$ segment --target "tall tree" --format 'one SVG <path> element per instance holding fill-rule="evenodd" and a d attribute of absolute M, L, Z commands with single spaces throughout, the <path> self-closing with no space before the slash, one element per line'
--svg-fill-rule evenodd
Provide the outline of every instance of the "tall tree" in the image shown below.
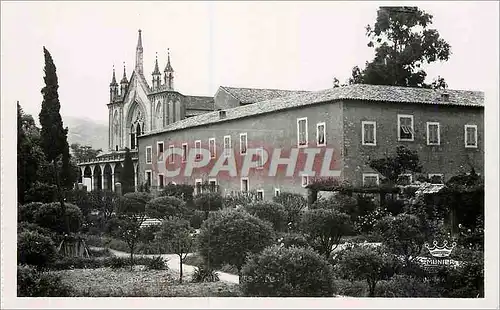
<path fill-rule="evenodd" d="M 41 142 L 42 148 L 45 154 L 46 160 L 52 163 L 54 172 L 55 181 L 58 191 L 58 197 L 64 213 L 64 201 L 61 189 L 61 185 L 57 162 L 60 157 L 64 154 L 66 148 L 68 148 L 67 137 L 67 131 L 64 127 L 60 113 L 60 104 L 58 94 L 58 80 L 56 72 L 56 68 L 51 55 L 47 49 L 43 47 L 45 61 L 44 76 L 45 87 L 42 88 L 43 99 L 42 106 L 39 116 L 41 127 Z"/>
<path fill-rule="evenodd" d="M 123 170 L 121 177 L 122 191 L 123 194 L 130 192 L 135 192 L 134 175 L 135 173 L 131 155 L 129 148 L 125 148 L 125 156 Z"/>
<path fill-rule="evenodd" d="M 429 28 L 432 24 L 433 16 L 415 7 L 379 7 L 377 19 L 373 27 L 369 25 L 366 28 L 366 33 L 370 40 L 367 46 L 375 48 L 375 57 L 371 62 L 367 62 L 363 71 L 357 66 L 353 68 L 352 75 L 349 80 L 349 84 L 364 84 L 387 85 L 429 88 L 446 85 L 443 78 L 440 78 L 432 84 L 426 84 L 425 79 L 427 75 L 421 66 L 438 61 L 447 61 L 451 53 L 451 47 L 445 40 L 441 38 L 437 30 Z"/>
<path fill-rule="evenodd" d="M 93 149 L 91 146 L 87 145 L 81 145 L 78 143 L 72 143 L 70 146 L 73 155 L 77 161 L 89 160 L 96 157 L 101 151 L 102 153 L 102 149 Z"/>

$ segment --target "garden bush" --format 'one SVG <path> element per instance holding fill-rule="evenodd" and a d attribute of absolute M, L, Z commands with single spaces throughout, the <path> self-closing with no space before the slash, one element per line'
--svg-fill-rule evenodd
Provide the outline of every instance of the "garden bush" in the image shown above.
<path fill-rule="evenodd" d="M 163 270 L 167 269 L 167 266 L 164 260 L 161 256 L 156 256 L 158 257 L 151 258 L 148 262 L 147 260 L 146 267 L 150 270 Z"/>
<path fill-rule="evenodd" d="M 56 258 L 56 247 L 51 238 L 34 231 L 26 230 L 19 233 L 18 232 L 17 254 L 17 258 L 18 264 L 25 264 L 37 266 L 38 268 L 42 268 L 51 262 Z"/>
<path fill-rule="evenodd" d="M 151 200 L 146 204 L 146 213 L 149 217 L 159 219 L 166 219 L 174 217 L 183 218 L 186 216 L 187 212 L 186 203 L 180 199 L 176 197 L 162 196 Z"/>
<path fill-rule="evenodd" d="M 265 249 L 259 254 L 252 255 L 244 266 L 241 273 L 240 287 L 245 296 L 266 297 L 332 297 L 335 291 L 331 267 L 322 256 L 316 253 L 307 249 L 294 247 L 288 248 L 277 246 L 272 246 Z"/>
<path fill-rule="evenodd" d="M 46 228 L 41 227 L 38 225 L 33 223 L 25 222 L 19 222 L 17 226 L 17 232 L 19 233 L 27 230 L 37 232 L 42 235 L 49 237 L 50 237 L 52 240 L 55 233 Z"/>
<path fill-rule="evenodd" d="M 193 201 L 193 198 L 194 188 L 192 185 L 182 184 L 177 185 L 170 183 L 166 185 L 165 185 L 163 190 L 160 192 L 160 196 L 170 196 L 178 198 L 184 201 L 187 205 L 191 205 Z"/>
<path fill-rule="evenodd" d="M 200 266 L 195 268 L 193 273 L 191 282 L 197 283 L 202 282 L 215 282 L 219 281 L 219 277 L 217 273 L 212 269 L 202 265 Z"/>
<path fill-rule="evenodd" d="M 308 247 L 309 245 L 305 236 L 301 234 L 297 233 L 284 233 L 286 234 L 282 234 L 278 240 L 278 244 L 282 244 L 285 247 L 293 247 L 291 246 L 300 247 Z"/>
<path fill-rule="evenodd" d="M 57 200 L 57 186 L 55 185 L 45 183 L 37 181 L 33 185 L 29 190 L 25 192 L 25 197 L 24 202 L 36 202 L 49 203 Z"/>
<path fill-rule="evenodd" d="M 275 231 L 281 232 L 287 230 L 287 214 L 286 210 L 283 205 L 273 202 L 262 201 L 258 201 L 250 204 L 245 205 L 245 210 L 249 213 L 259 218 L 272 224 Z"/>
<path fill-rule="evenodd" d="M 202 224 L 205 219 L 205 212 L 198 210 L 194 210 L 191 215 L 190 218 L 190 224 L 193 228 L 198 229 L 200 228 Z"/>
<path fill-rule="evenodd" d="M 240 270 L 244 263 L 248 253 L 256 253 L 275 242 L 274 231 L 269 223 L 261 220 L 245 212 L 232 209 L 217 211 L 203 223 L 198 236 L 198 240 L 199 252 L 210 265 L 214 267 L 218 267 L 226 263 L 234 265 Z"/>
<path fill-rule="evenodd" d="M 299 225 L 302 213 L 307 206 L 307 201 L 304 196 L 299 194 L 286 192 L 281 192 L 280 195 L 273 197 L 273 201 L 280 204 L 284 206 L 287 212 L 287 223 L 292 223 L 288 226 L 290 230 L 298 230 Z"/>
<path fill-rule="evenodd" d="M 429 283 L 419 279 L 405 275 L 396 275 L 389 280 L 382 281 L 378 284 L 375 290 L 375 297 L 383 297 L 396 298 L 394 297 L 413 298 L 424 297 L 433 298 L 440 297 L 437 289 L 435 288 Z"/>
<path fill-rule="evenodd" d="M 196 209 L 202 211 L 206 212 L 207 216 L 209 211 L 217 211 L 223 208 L 223 197 L 218 193 L 213 192 L 209 192 L 207 193 L 202 193 L 197 195 L 194 199 L 194 205 Z"/>
<path fill-rule="evenodd" d="M 342 296 L 359 297 L 366 297 L 368 294 L 368 286 L 366 282 L 367 281 L 352 281 L 341 279 L 337 279 L 333 282 L 335 283 L 335 287 L 337 291 L 337 294 Z"/>
<path fill-rule="evenodd" d="M 39 271 L 31 267 L 22 265 L 17 267 L 17 297 L 68 297 L 72 295 L 71 288 L 63 284 L 60 277 L 55 275 Z"/>
<path fill-rule="evenodd" d="M 66 228 L 69 228 L 69 232 L 75 232 L 79 230 L 83 222 L 83 216 L 81 211 L 78 207 L 74 205 L 69 203 L 65 203 L 65 211 L 64 215 L 60 203 L 53 202 L 55 203 L 48 203 L 41 205 L 35 213 L 35 223 L 42 227 L 44 227 L 58 233 L 64 233 L 68 232 Z M 66 219 L 67 221 L 68 227 L 66 227 Z"/>
<path fill-rule="evenodd" d="M 44 204 L 40 202 L 33 202 L 22 205 L 18 205 L 18 216 L 17 221 L 20 222 L 25 222 L 34 223 L 35 219 L 35 213 L 40 207 L 40 206 Z"/>

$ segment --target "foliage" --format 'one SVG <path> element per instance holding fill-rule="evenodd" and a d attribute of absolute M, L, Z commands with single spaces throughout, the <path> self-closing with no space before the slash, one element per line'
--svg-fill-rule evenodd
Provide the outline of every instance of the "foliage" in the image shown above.
<path fill-rule="evenodd" d="M 373 159 L 368 162 L 368 165 L 373 169 L 379 172 L 383 176 L 385 177 L 389 184 L 396 184 L 398 180 L 400 175 L 406 173 L 419 173 L 422 171 L 422 167 L 419 161 L 418 154 L 416 151 L 408 149 L 406 146 L 398 146 L 396 149 L 396 154 L 387 156 L 385 158 L 377 159 Z"/>
<path fill-rule="evenodd" d="M 17 266 L 17 297 L 56 297 L 71 296 L 71 288 L 61 282 L 60 276 L 55 275 L 39 271 L 29 266 Z"/>
<path fill-rule="evenodd" d="M 19 204 L 18 207 L 18 222 L 29 222 L 33 223 L 35 220 L 35 215 L 36 211 L 44 204 L 40 202 L 32 202 L 23 205 Z"/>
<path fill-rule="evenodd" d="M 223 208 L 223 197 L 219 193 L 213 192 L 209 192 L 203 193 L 197 195 L 194 199 L 194 205 L 196 209 L 205 212 L 205 219 L 207 219 L 210 211 L 215 211 L 219 210 Z"/>
<path fill-rule="evenodd" d="M 37 181 L 25 192 L 24 202 L 38 202 L 49 203 L 55 201 L 57 198 L 57 186 Z"/>
<path fill-rule="evenodd" d="M 299 194 L 286 192 L 281 192 L 280 195 L 273 197 L 273 201 L 280 204 L 284 206 L 287 212 L 288 217 L 287 219 L 287 223 L 292 223 L 290 228 L 294 230 L 298 228 L 303 210 L 307 207 L 307 201 L 304 196 Z"/>
<path fill-rule="evenodd" d="M 214 270 L 209 268 L 205 266 L 200 266 L 195 268 L 192 275 L 192 279 L 191 281 L 195 283 L 204 282 L 215 282 L 219 281 L 219 277 L 217 273 Z"/>
<path fill-rule="evenodd" d="M 27 264 L 36 266 L 41 269 L 55 259 L 56 255 L 56 248 L 51 238 L 47 236 L 43 235 L 36 231 L 26 230 L 18 233 L 17 251 L 17 258 L 18 264 Z"/>
<path fill-rule="evenodd" d="M 341 296 L 358 297 L 366 297 L 368 294 L 368 286 L 366 281 L 352 281 L 341 279 L 336 279 L 334 281 L 337 292 L 337 294 Z"/>
<path fill-rule="evenodd" d="M 60 104 L 58 94 L 58 80 L 54 63 L 52 57 L 47 49 L 43 47 L 45 62 L 45 66 L 44 70 L 45 74 L 44 79 L 45 85 L 42 89 L 43 99 L 41 110 L 39 116 L 41 127 L 40 135 L 41 137 L 41 145 L 47 161 L 53 164 L 55 181 L 58 190 L 58 194 L 62 207 L 64 208 L 62 200 L 60 178 L 57 166 L 58 158 L 63 157 L 63 167 L 67 169 L 68 167 L 69 156 L 63 156 L 64 153 L 68 151 L 67 132 L 67 128 L 63 128 L 63 124 L 60 112 Z M 63 175 L 68 175 L 69 171 L 63 171 Z"/>
<path fill-rule="evenodd" d="M 386 200 L 385 201 L 385 208 L 391 215 L 395 216 L 403 212 L 405 207 L 405 200 L 398 199 L 394 198 L 390 198 Z"/>
<path fill-rule="evenodd" d="M 301 222 L 301 229 L 311 246 L 317 251 L 328 259 L 332 251 L 336 249 L 342 237 L 350 233 L 352 229 L 349 216 L 346 214 L 335 210 L 319 209 L 313 209 L 305 212 Z"/>
<path fill-rule="evenodd" d="M 240 271 L 248 254 L 259 252 L 267 246 L 272 244 L 275 239 L 273 230 L 270 224 L 259 219 L 245 212 L 232 209 L 225 209 L 217 212 L 203 223 L 198 236 L 199 251 L 210 266 L 217 267 L 225 263 L 234 264 Z"/>
<path fill-rule="evenodd" d="M 421 253 L 424 243 L 427 241 L 423 225 L 420 219 L 416 215 L 402 213 L 394 217 L 388 216 L 379 221 L 376 225 L 377 230 L 378 230 L 383 238 L 383 244 L 396 255 L 400 255 L 404 257 L 405 265 L 409 265 Z"/>
<path fill-rule="evenodd" d="M 380 281 L 375 290 L 375 297 L 404 297 L 408 298 L 429 297 L 440 297 L 437 289 L 430 285 L 429 283 L 417 278 L 405 275 L 396 275 L 389 280 L 385 281 Z"/>
<path fill-rule="evenodd" d="M 287 214 L 286 210 L 283 205 L 277 203 L 275 202 L 259 201 L 246 205 L 244 207 L 247 212 L 265 221 L 270 222 L 273 226 L 274 230 L 281 232 L 286 230 L 287 228 L 286 222 L 287 218 Z"/>
<path fill-rule="evenodd" d="M 176 218 L 164 220 L 159 234 L 161 241 L 174 251 L 179 257 L 180 265 L 180 269 L 179 282 L 183 283 L 182 282 L 183 276 L 183 262 L 186 257 L 193 247 L 195 240 L 193 236 L 193 230 L 190 226 L 188 221 L 182 219 Z"/>
<path fill-rule="evenodd" d="M 149 217 L 159 219 L 167 219 L 175 217 L 184 218 L 186 215 L 187 211 L 185 202 L 178 198 L 170 196 L 163 196 L 150 200 L 146 205 L 146 213 Z"/>
<path fill-rule="evenodd" d="M 263 250 L 261 253 L 252 255 L 242 269 L 242 274 L 240 284 L 244 296 L 267 297 L 332 297 L 334 293 L 333 278 L 331 267 L 322 256 L 316 253 L 307 249 L 303 248 L 272 246 Z"/>
<path fill-rule="evenodd" d="M 284 233 L 278 240 L 278 244 L 282 245 L 284 247 L 309 247 L 309 245 L 305 236 L 301 234 L 297 233 Z"/>
<path fill-rule="evenodd" d="M 102 151 L 102 149 L 93 149 L 92 146 L 88 145 L 81 145 L 78 143 L 71 143 L 70 147 L 74 156 L 76 160 L 80 162 L 83 161 L 87 161 L 96 158 Z"/>
<path fill-rule="evenodd" d="M 229 194 L 223 197 L 223 207 L 226 208 L 240 208 L 246 205 L 254 202 L 257 201 L 257 195 L 255 191 L 252 191 L 248 192 L 232 192 Z"/>
<path fill-rule="evenodd" d="M 64 210 L 59 203 L 48 203 L 40 206 L 35 213 L 35 221 L 39 226 L 47 228 L 59 234 L 73 232 L 77 232 L 81 227 L 83 220 L 82 212 L 78 207 L 72 204 L 66 203 L 65 204 Z"/>
<path fill-rule="evenodd" d="M 194 210 L 190 217 L 190 224 L 193 228 L 198 229 L 200 228 L 203 222 L 206 218 L 205 217 L 205 212 L 198 210 Z"/>
<path fill-rule="evenodd" d="M 122 194 L 130 193 L 135 191 L 134 176 L 135 174 L 134 167 L 129 147 L 125 147 L 125 153 L 124 158 L 123 169 L 121 173 L 120 180 L 122 188 Z"/>
<path fill-rule="evenodd" d="M 151 270 L 163 270 L 167 269 L 167 265 L 166 265 L 164 260 L 161 256 L 157 256 L 153 258 L 147 263 L 146 267 Z"/>
<path fill-rule="evenodd" d="M 391 255 L 384 253 L 379 249 L 364 245 L 359 245 L 345 250 L 339 254 L 339 258 L 336 260 L 335 269 L 343 278 L 351 281 L 358 280 L 366 281 L 368 285 L 369 296 L 374 297 L 376 285 L 380 280 L 386 279 L 392 276 L 391 272 L 394 268 L 396 259 Z"/>
<path fill-rule="evenodd" d="M 439 61 L 447 61 L 451 53 L 449 44 L 441 38 L 437 30 L 430 28 L 433 16 L 417 8 L 407 7 L 380 7 L 377 14 L 377 20 L 373 26 L 367 26 L 366 31 L 370 40 L 367 46 L 375 48 L 375 57 L 371 62 L 367 62 L 363 70 L 357 67 L 353 68 L 352 76 L 349 80 L 350 84 L 358 84 L 393 85 L 398 86 L 436 88 L 446 87 L 444 79 L 440 77 L 430 85 L 425 83 L 426 73 L 422 68 L 423 65 Z"/>
<path fill-rule="evenodd" d="M 83 189 L 73 189 L 71 190 L 67 190 L 65 193 L 66 202 L 73 204 L 79 207 L 81 211 L 83 216 L 86 217 L 91 211 L 94 207 L 93 202 L 91 199 L 93 192 L 90 192 L 90 193 Z"/>
<path fill-rule="evenodd" d="M 33 117 L 24 113 L 18 102 L 17 104 L 17 170 L 18 202 L 22 204 L 25 203 L 25 193 L 32 189 L 37 179 L 40 162 L 44 159 L 44 155 L 40 145 L 40 135 L 39 130 L 36 126 Z"/>
<path fill-rule="evenodd" d="M 445 268 L 440 271 L 439 276 L 441 281 L 438 286 L 442 288 L 442 296 L 449 298 L 484 298 L 484 258 L 480 255 L 470 258 L 457 268 Z"/>
<path fill-rule="evenodd" d="M 177 185 L 175 184 L 170 183 L 165 185 L 164 189 L 160 192 L 160 196 L 168 196 L 175 197 L 184 201 L 188 205 L 192 204 L 193 198 L 194 188 L 192 185 L 184 184 L 179 184 Z"/>
<path fill-rule="evenodd" d="M 386 216 L 390 215 L 386 209 L 381 207 L 376 207 L 373 211 L 361 216 L 357 218 L 353 225 L 355 231 L 362 234 L 366 234 L 373 233 L 376 223 L 380 220 Z"/>

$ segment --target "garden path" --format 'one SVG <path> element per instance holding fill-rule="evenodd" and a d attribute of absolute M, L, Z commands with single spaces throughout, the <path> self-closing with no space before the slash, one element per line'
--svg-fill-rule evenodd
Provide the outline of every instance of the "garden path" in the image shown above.
<path fill-rule="evenodd" d="M 154 257 L 161 256 L 163 259 L 167 260 L 167 264 L 170 270 L 174 271 L 179 272 L 180 268 L 180 260 L 178 255 L 174 254 L 154 254 L 150 255 L 142 254 L 135 254 L 136 257 Z M 239 276 L 231 274 L 222 272 L 221 271 L 217 271 L 220 281 L 237 284 L 239 284 Z M 183 274 L 186 276 L 191 276 L 194 271 L 195 266 L 183 264 Z M 129 257 L 130 253 L 109 249 L 112 254 L 119 257 Z M 92 249 L 101 250 L 105 248 L 95 247 L 89 247 Z M 193 254 L 189 253 L 188 256 Z"/>

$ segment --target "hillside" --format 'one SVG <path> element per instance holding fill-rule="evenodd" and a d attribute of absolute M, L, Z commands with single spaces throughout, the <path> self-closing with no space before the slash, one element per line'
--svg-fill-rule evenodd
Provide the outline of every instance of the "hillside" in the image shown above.
<path fill-rule="evenodd" d="M 78 143 L 82 145 L 91 145 L 95 149 L 100 149 L 107 150 L 108 146 L 108 127 L 107 123 L 100 121 L 92 120 L 88 118 L 81 118 L 69 116 L 63 116 L 64 126 L 69 128 L 68 136 L 68 140 L 69 144 L 74 143 Z"/>

